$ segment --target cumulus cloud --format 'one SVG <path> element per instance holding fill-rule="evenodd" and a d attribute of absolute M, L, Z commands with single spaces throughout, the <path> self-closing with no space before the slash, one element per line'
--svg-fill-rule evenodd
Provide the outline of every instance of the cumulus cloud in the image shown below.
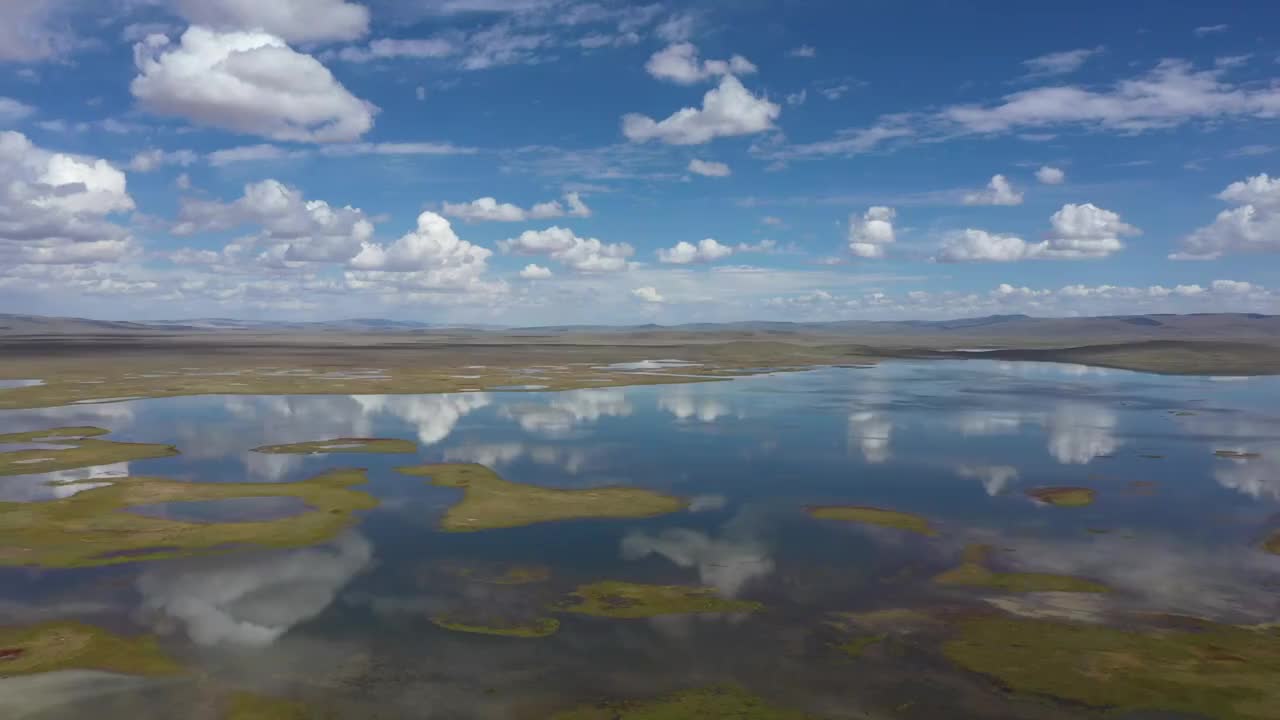
<path fill-rule="evenodd" d="M 353 270 L 393 272 L 415 272 L 428 274 L 428 284 L 437 287 L 464 286 L 478 280 L 485 271 L 492 251 L 461 239 L 454 232 L 448 220 L 435 213 L 424 212 L 418 216 L 416 229 L 387 246 L 370 242 L 363 243 L 361 250 L 349 263 Z"/>
<path fill-rule="evenodd" d="M 467 203 L 443 203 L 442 214 L 469 222 L 489 221 L 504 222 L 519 222 L 531 219 L 546 219 L 566 216 L 581 217 L 590 217 L 593 213 L 577 192 L 570 192 L 563 197 L 564 204 L 557 200 L 536 204 L 529 209 L 525 209 L 510 203 L 499 203 L 494 197 L 483 197 Z"/>
<path fill-rule="evenodd" d="M 691 160 L 688 166 L 689 171 L 699 175 L 710 177 L 728 177 L 731 173 L 731 168 L 726 164 L 721 162 L 707 161 L 696 158 Z"/>
<path fill-rule="evenodd" d="M 69 17 L 74 10 L 69 4 L 50 0 L 7 0 L 0 4 L 0 61 L 32 62 L 63 57 L 84 43 L 70 30 Z"/>
<path fill-rule="evenodd" d="M 663 295 L 655 288 L 651 286 L 638 287 L 632 291 L 632 295 L 645 303 L 658 304 L 665 302 Z"/>
<path fill-rule="evenodd" d="M 758 133 L 771 128 L 781 112 L 780 106 L 764 98 L 752 95 L 734 75 L 725 75 L 717 87 L 710 90 L 704 95 L 701 108 L 686 107 L 660 121 L 635 113 L 628 114 L 623 117 L 622 127 L 625 137 L 634 142 L 644 142 L 655 140 L 674 145 L 687 145 L 704 144 L 718 137 L 738 136 Z"/>
<path fill-rule="evenodd" d="M 519 273 L 520 277 L 526 279 L 546 279 L 552 277 L 552 271 L 546 267 L 531 263 L 526 265 Z"/>
<path fill-rule="evenodd" d="M 527 255 L 546 255 L 574 270 L 585 273 L 622 271 L 629 267 L 629 259 L 634 253 L 634 248 L 626 243 L 607 244 L 595 238 L 581 238 L 569 229 L 553 226 L 541 231 L 526 231 L 517 237 L 501 241 L 498 246 L 505 252 Z"/>
<path fill-rule="evenodd" d="M 1023 203 L 1023 194 L 1013 188 L 1004 175 L 996 174 L 990 180 L 985 190 L 967 194 L 962 201 L 967 205 L 1015 206 Z"/>
<path fill-rule="evenodd" d="M 139 73 L 129 88 L 144 108 L 153 113 L 184 118 L 196 123 L 283 141 L 316 142 L 343 142 L 357 139 L 371 128 L 376 107 L 355 97 L 314 57 L 295 51 L 280 38 L 264 32 L 221 32 L 194 25 L 183 34 L 178 46 L 162 35 L 153 35 L 134 46 L 135 60 Z"/>
<path fill-rule="evenodd" d="M 1231 184 L 1219 194 L 1218 198 L 1235 206 L 1220 213 L 1212 224 L 1198 229 L 1182 240 L 1182 250 L 1170 256 L 1174 259 L 1213 259 L 1229 253 L 1280 252 L 1280 178 L 1273 179 L 1264 173 Z"/>
<path fill-rule="evenodd" d="M 683 241 L 668 249 L 660 249 L 656 251 L 659 261 L 666 264 L 687 264 L 699 262 L 712 262 L 732 255 L 735 250 L 731 247 L 720 243 L 712 238 L 706 238 L 695 244 Z"/>
<path fill-rule="evenodd" d="M 320 200 L 307 200 L 301 190 L 271 179 L 245 186 L 243 196 L 230 204 L 201 200 L 184 199 L 179 212 L 179 218 L 172 230 L 175 234 L 184 235 L 210 231 L 222 231 L 249 224 L 261 225 L 263 231 L 255 240 L 255 245 L 264 246 L 265 257 L 284 261 L 346 261 L 360 251 L 361 245 L 371 239 L 375 227 L 362 210 L 348 206 L 339 208 Z"/>
<path fill-rule="evenodd" d="M 1094 47 L 1049 53 L 1022 62 L 1027 69 L 1030 76 L 1060 75 L 1070 73 L 1075 71 L 1091 58 L 1103 52 L 1103 47 Z"/>
<path fill-rule="evenodd" d="M 1082 205 L 1066 204 L 1050 218 L 1051 230 L 1044 241 L 1030 243 L 1017 236 L 993 233 L 976 229 L 967 229 L 952 234 L 944 240 L 936 259 L 940 262 L 1008 262 L 1032 259 L 1092 259 L 1106 257 L 1125 248 L 1120 237 L 1139 233 L 1138 229 L 1123 222 L 1117 213 L 1087 203 Z"/>
<path fill-rule="evenodd" d="M 226 0 L 177 0 L 176 8 L 181 15 L 193 24 L 226 31 L 249 30 L 261 30 L 293 43 L 354 40 L 367 35 L 370 17 L 369 10 L 362 5 L 343 0 Z"/>
<path fill-rule="evenodd" d="M 1039 183 L 1049 185 L 1055 185 L 1062 184 L 1065 180 L 1065 172 L 1058 168 L 1050 166 L 1042 166 L 1036 171 L 1035 176 Z"/>
<path fill-rule="evenodd" d="M 748 60 L 740 55 L 734 55 L 728 60 L 701 60 L 698 55 L 698 50 L 693 44 L 685 42 L 671 45 L 653 54 L 645 65 L 646 71 L 655 78 L 687 85 L 704 81 L 708 79 L 725 75 L 743 75 L 755 73 L 758 68 Z"/>
<path fill-rule="evenodd" d="M 895 242 L 895 232 L 893 224 L 896 212 L 892 207 L 872 206 L 861 216 L 851 215 L 849 221 L 848 246 L 851 253 L 856 257 L 869 258 L 882 258 L 885 254 L 885 247 Z"/>
<path fill-rule="evenodd" d="M 110 215 L 134 210 L 134 201 L 128 193 L 125 174 L 103 159 L 53 152 L 34 145 L 25 135 L 15 132 L 0 132 L 0 256 L 4 263 L 71 264 L 89 263 L 119 259 L 135 248 L 127 230 L 109 221 Z"/>

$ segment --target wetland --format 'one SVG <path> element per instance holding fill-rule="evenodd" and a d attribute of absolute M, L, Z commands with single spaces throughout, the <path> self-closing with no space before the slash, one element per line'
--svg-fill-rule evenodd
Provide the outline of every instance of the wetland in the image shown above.
<path fill-rule="evenodd" d="M 234 375 L 205 370 L 99 368 L 107 389 L 83 377 L 39 377 L 0 386 L 0 491 L 0 717 L 40 720 L 86 717 L 544 719 L 557 718 L 1151 719 L 1267 720 L 1280 700 L 1280 513 L 1280 378 L 1167 375 L 1020 360 L 903 360 L 779 371 L 705 354 L 581 358 L 582 365 L 432 369 L 430 380 L 449 392 L 419 394 L 384 369 L 242 368 Z"/>

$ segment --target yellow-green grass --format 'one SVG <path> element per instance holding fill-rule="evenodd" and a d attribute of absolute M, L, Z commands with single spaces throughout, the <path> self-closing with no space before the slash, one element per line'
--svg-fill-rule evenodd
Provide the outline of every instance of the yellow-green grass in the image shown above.
<path fill-rule="evenodd" d="M 1093 489 L 1078 487 L 1045 487 L 1026 490 L 1028 496 L 1040 502 L 1058 507 L 1081 507 L 1090 505 L 1094 502 L 1096 495 Z"/>
<path fill-rule="evenodd" d="M 365 453 L 388 454 L 413 453 L 417 451 L 417 445 L 409 440 L 382 438 L 338 438 L 330 440 L 301 442 L 288 444 L 269 445 L 254 448 L 254 452 L 270 454 L 319 454 L 342 453 Z"/>
<path fill-rule="evenodd" d="M 807 512 L 814 518 L 875 525 L 903 530 L 929 536 L 935 535 L 936 531 L 927 519 L 919 515 L 867 506 L 818 506 L 807 508 Z"/>
<path fill-rule="evenodd" d="M 91 670 L 149 676 L 177 674 L 181 668 L 161 651 L 155 639 L 149 636 L 127 638 L 115 635 L 97 627 L 74 621 L 53 621 L 31 626 L 0 627 L 0 678 L 70 669 Z"/>
<path fill-rule="evenodd" d="M 990 556 L 990 546 L 975 543 L 967 547 L 964 554 L 964 562 L 958 567 L 936 576 L 933 581 L 942 585 L 980 587 L 1008 592 L 1060 592 L 1103 593 L 1110 592 L 1107 586 L 1090 580 L 1069 576 L 1042 573 L 996 572 L 987 567 Z"/>
<path fill-rule="evenodd" d="M 725 598 L 711 588 L 699 587 L 637 584 L 619 581 L 601 581 L 577 587 L 573 595 L 577 600 L 556 609 L 565 612 L 594 616 L 626 619 L 643 618 L 666 615 L 714 613 L 746 613 L 760 611 L 764 606 L 757 602 Z"/>
<path fill-rule="evenodd" d="M 554 715 L 551 720 L 788 720 L 812 720 L 812 716 L 794 710 L 777 707 L 739 687 L 733 686 L 720 686 L 685 691 L 650 701 L 607 702 L 581 707 Z"/>
<path fill-rule="evenodd" d="M 431 617 L 431 623 L 445 629 L 458 632 L 517 638 L 540 638 L 547 637 L 557 632 L 560 626 L 560 622 L 553 618 L 537 618 L 527 622 L 492 624 L 473 623 L 445 616 Z"/>
<path fill-rule="evenodd" d="M 944 645 L 944 654 L 961 667 L 993 677 L 1001 686 L 1017 692 L 1044 695 L 1090 706 L 1121 711 L 1162 711 L 1220 720 L 1272 720 L 1280 706 L 1280 630 L 1201 623 L 1194 630 L 1121 630 L 1099 625 L 1001 617 L 977 617 L 960 622 L 955 637 Z"/>
<path fill-rule="evenodd" d="M 225 716 L 227 720 L 308 720 L 319 716 L 310 711 L 307 705 L 301 702 L 269 697 L 247 692 L 240 692 L 231 696 L 228 703 L 228 710 Z"/>
<path fill-rule="evenodd" d="M 237 546 L 278 547 L 301 547 L 327 541 L 354 523 L 354 512 L 377 507 L 377 499 L 352 487 L 367 482 L 364 470 L 337 470 L 297 483 L 194 483 L 143 477 L 122 478 L 62 499 L 23 503 L 0 502 L 0 566 L 81 567 L 163 559 L 230 549 Z M 151 517 L 129 512 L 129 508 L 160 503 L 225 500 L 236 498 L 298 498 L 310 508 L 303 513 L 269 521 L 196 523 Z"/>
<path fill-rule="evenodd" d="M 160 444 L 128 443 L 94 439 L 99 436 L 107 434 L 107 430 L 94 427 L 64 427 L 0 435 L 0 445 L 22 443 L 37 443 L 55 446 L 56 449 L 25 449 L 0 452 L 0 476 L 45 473 L 87 467 L 178 455 L 179 451 L 173 446 Z"/>
<path fill-rule="evenodd" d="M 1263 544 L 1263 548 L 1268 552 L 1275 554 L 1280 555 L 1280 531 L 1275 531 L 1270 536 Z"/>
<path fill-rule="evenodd" d="M 683 510 L 687 505 L 687 500 L 643 489 L 626 487 L 610 487 L 576 490 L 552 489 L 506 481 L 489 468 L 474 464 L 436 464 L 398 468 L 399 472 L 410 475 L 430 477 L 433 485 L 462 489 L 463 499 L 448 510 L 440 522 L 440 529 L 451 532 L 464 532 L 525 526 L 540 523 L 583 518 L 647 518 Z"/>

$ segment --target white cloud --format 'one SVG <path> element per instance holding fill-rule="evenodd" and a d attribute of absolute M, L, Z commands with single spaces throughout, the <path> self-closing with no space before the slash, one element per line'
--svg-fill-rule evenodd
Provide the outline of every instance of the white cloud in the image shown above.
<path fill-rule="evenodd" d="M 1174 259 L 1213 259 L 1229 253 L 1280 252 L 1280 178 L 1273 179 L 1264 173 L 1232 183 L 1216 197 L 1235 206 L 1219 213 L 1212 224 L 1198 229 L 1182 240 L 1182 250 L 1170 256 Z"/>
<path fill-rule="evenodd" d="M 718 137 L 738 136 L 757 133 L 771 128 L 781 112 L 780 106 L 764 98 L 752 95 L 735 76 L 725 74 L 717 87 L 710 90 L 704 95 L 701 108 L 683 108 L 662 121 L 656 121 L 646 116 L 634 113 L 625 115 L 622 123 L 624 135 L 633 142 L 645 142 L 656 139 L 668 144 L 681 145 L 704 144 Z"/>
<path fill-rule="evenodd" d="M 629 560 L 639 560 L 654 554 L 664 557 L 680 568 L 697 568 L 700 583 L 713 588 L 726 597 L 736 597 L 752 580 L 772 574 L 775 566 L 767 547 L 750 537 L 737 537 L 713 538 L 702 532 L 680 528 L 670 528 L 656 535 L 635 531 L 624 536 L 621 546 L 622 558 Z"/>
<path fill-rule="evenodd" d="M 848 246 L 851 253 L 856 257 L 869 258 L 880 258 L 884 257 L 886 247 L 895 241 L 895 232 L 893 224 L 896 212 L 892 207 L 872 206 L 860 217 L 851 214 L 849 221 Z"/>
<path fill-rule="evenodd" d="M 722 244 L 711 238 L 705 238 L 696 245 L 685 241 L 680 242 L 670 249 L 660 249 L 656 251 L 660 262 L 668 264 L 688 264 L 698 262 L 711 262 L 730 256 L 734 251 L 732 247 Z"/>
<path fill-rule="evenodd" d="M 721 162 L 707 161 L 695 158 L 690 160 L 688 167 L 689 171 L 699 175 L 710 177 L 728 177 L 731 173 L 731 168 L 726 164 Z"/>
<path fill-rule="evenodd" d="M 786 104 L 790 106 L 799 106 L 804 104 L 807 99 L 807 89 L 802 89 L 794 93 L 787 94 L 785 97 Z"/>
<path fill-rule="evenodd" d="M 942 262 L 1005 262 L 1026 259 L 1029 254 L 1029 245 L 1022 239 L 1016 236 L 990 233 L 979 229 L 965 229 L 945 239 L 937 259 Z"/>
<path fill-rule="evenodd" d="M 105 160 L 50 151 L 36 146 L 25 136 L 16 132 L 0 132 L 0 264 L 25 263 L 88 263 L 120 259 L 135 248 L 127 230 L 107 220 L 113 214 L 134 210 L 134 202 L 128 193 L 125 174 Z"/>
<path fill-rule="evenodd" d="M 531 263 L 525 266 L 519 273 L 520 277 L 526 279 L 546 279 L 552 277 L 552 271 L 546 267 Z"/>
<path fill-rule="evenodd" d="M 387 246 L 365 241 L 360 251 L 350 262 L 351 268 L 358 271 L 373 271 L 427 273 L 423 280 L 431 287 L 461 287 L 477 282 L 486 270 L 488 258 L 492 255 L 492 251 L 461 239 L 454 232 L 448 220 L 435 213 L 424 212 L 418 216 L 416 229 Z M 367 275 L 356 276 L 365 281 L 375 279 Z"/>
<path fill-rule="evenodd" d="M 11 98 L 0 96 L 0 125 L 9 125 L 25 119 L 35 113 L 35 108 L 19 101 Z"/>
<path fill-rule="evenodd" d="M 1231 27 L 1227 24 L 1216 24 L 1214 25 L 1198 26 L 1193 29 L 1193 34 L 1199 37 L 1202 37 L 1207 35 L 1221 33 L 1226 31 Z"/>
<path fill-rule="evenodd" d="M 494 197 L 483 197 L 467 203 L 443 203 L 441 214 L 470 222 L 490 221 L 501 222 L 519 222 L 531 219 L 546 219 L 566 216 L 581 217 L 590 217 L 592 212 L 582 199 L 579 193 L 571 192 L 564 196 L 565 205 L 558 201 L 550 201 L 536 204 L 527 210 L 510 203 L 499 203 Z"/>
<path fill-rule="evenodd" d="M 1185 61 L 1165 60 L 1144 76 L 1118 81 L 1110 90 L 1096 91 L 1069 85 L 1039 87 L 1007 95 L 999 104 L 987 106 L 973 104 L 953 106 L 942 111 L 937 119 L 954 126 L 955 131 L 971 133 L 998 133 L 1068 124 L 1079 124 L 1132 132 L 1177 126 L 1192 120 L 1211 120 L 1229 117 L 1276 117 L 1280 112 L 1280 87 L 1265 86 L 1253 87 L 1234 86 L 1221 79 L 1223 69 L 1197 71 Z"/>
<path fill-rule="evenodd" d="M 1055 185 L 1062 184 L 1065 180 L 1065 172 L 1058 168 L 1050 166 L 1042 166 L 1036 171 L 1035 176 L 1039 183 L 1049 185 Z"/>
<path fill-rule="evenodd" d="M 147 173 L 168 165 L 174 165 L 185 167 L 192 165 L 198 160 L 197 154 L 189 150 L 166 151 L 158 149 L 153 149 L 136 154 L 131 161 L 129 167 L 131 171 Z"/>
<path fill-rule="evenodd" d="M 135 60 L 139 73 L 129 88 L 145 109 L 157 114 L 182 117 L 204 125 L 286 141 L 315 142 L 343 142 L 357 139 L 372 127 L 375 107 L 349 93 L 317 59 L 289 48 L 281 38 L 262 32 L 218 32 L 194 25 L 186 31 L 176 47 L 165 36 L 153 35 L 135 46 Z"/>
<path fill-rule="evenodd" d="M 606 244 L 595 238 L 581 238 L 568 229 L 554 226 L 540 231 L 525 231 L 520 236 L 502 241 L 498 244 L 503 251 L 526 255 L 546 255 L 579 272 L 615 272 L 625 270 L 630 266 L 628 260 L 634 253 L 634 248 L 627 243 Z"/>
<path fill-rule="evenodd" d="M 646 303 L 659 304 L 666 302 L 664 298 L 652 285 L 633 289 L 632 295 L 637 298 Z"/>
<path fill-rule="evenodd" d="M 192 24 L 225 31 L 264 31 L 292 43 L 354 40 L 367 35 L 370 17 L 369 10 L 362 5 L 343 0 L 176 0 L 177 11 Z"/>
<path fill-rule="evenodd" d="M 1121 221 L 1120 215 L 1087 203 L 1082 205 L 1066 204 L 1051 217 L 1051 230 L 1046 240 L 1036 243 L 1029 243 L 1016 236 L 991 233 L 976 229 L 967 229 L 953 234 L 945 239 L 936 258 L 939 262 L 1008 262 L 1032 259 L 1089 259 L 1106 257 L 1123 249 L 1122 236 L 1138 234 L 1139 230 Z"/>
<path fill-rule="evenodd" d="M 213 151 L 207 157 L 209 164 L 216 167 L 220 167 L 242 162 L 257 162 L 298 158 L 306 156 L 303 151 L 287 150 L 279 146 L 268 144 L 258 144 Z"/>
<path fill-rule="evenodd" d="M 1216 293 L 1233 294 L 1249 294 L 1257 288 L 1252 283 L 1240 281 L 1226 280 L 1214 280 L 1211 284 L 1212 291 Z"/>
<path fill-rule="evenodd" d="M 1034 76 L 1059 75 L 1074 72 L 1091 58 L 1103 52 L 1103 47 L 1094 47 L 1049 53 L 1024 61 L 1023 64 L 1028 70 L 1029 75 Z"/>
<path fill-rule="evenodd" d="M 337 57 L 343 61 L 361 63 L 389 59 L 437 59 L 451 56 L 459 52 L 458 46 L 453 42 L 445 38 L 389 39 L 385 38 L 371 41 L 367 47 L 346 47 L 337 53 Z M 425 90 L 419 85 L 420 99 L 425 98 Z"/>
<path fill-rule="evenodd" d="M 319 200 L 307 200 L 301 190 L 271 179 L 245 186 L 243 196 L 230 204 L 185 198 L 180 209 L 178 221 L 171 230 L 178 236 L 210 231 L 222 231 L 248 224 L 259 224 L 264 230 L 259 236 L 249 239 L 250 246 L 265 246 L 263 258 L 280 262 L 307 261 L 343 262 L 354 256 L 373 235 L 373 224 L 361 210 L 349 206 L 338 208 Z"/>
<path fill-rule="evenodd" d="M 812 46 L 806 45 L 802 45 L 792 49 L 788 53 L 789 57 L 804 58 L 812 58 L 816 57 L 817 53 L 816 49 Z"/>
<path fill-rule="evenodd" d="M 656 27 L 655 31 L 659 38 L 670 43 L 676 43 L 686 41 L 693 35 L 696 19 L 690 12 L 671 16 Z"/>
<path fill-rule="evenodd" d="M 69 16 L 76 11 L 67 3 L 56 0 L 5 0 L 0 6 L 0 61 L 30 62 L 64 57 L 84 43 L 70 30 Z"/>
<path fill-rule="evenodd" d="M 724 75 L 745 75 L 755 73 L 758 68 L 748 60 L 740 55 L 734 55 L 728 60 L 700 60 L 696 47 L 690 43 L 679 43 L 667 47 L 653 54 L 645 65 L 646 71 L 655 78 L 686 85 L 693 84 Z"/>
<path fill-rule="evenodd" d="M 1015 206 L 1023 203 L 1023 193 L 1015 191 L 1003 174 L 996 174 L 990 179 L 986 190 L 967 194 L 962 201 L 967 205 Z"/>

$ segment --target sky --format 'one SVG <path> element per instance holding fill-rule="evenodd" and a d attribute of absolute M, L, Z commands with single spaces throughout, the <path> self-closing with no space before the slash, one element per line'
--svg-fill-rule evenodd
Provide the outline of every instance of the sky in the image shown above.
<path fill-rule="evenodd" d="M 211 317 L 312 320 L 360 317 L 506 325 L 782 320 L 931 319 L 1013 313 L 1047 316 L 1222 311 L 1280 313 L 1280 5 L 1254 2 L 1167 3 L 1155 14 L 1141 3 L 755 0 L 672 2 L 548 0 L 0 0 L 0 312 L 147 320 Z"/>

